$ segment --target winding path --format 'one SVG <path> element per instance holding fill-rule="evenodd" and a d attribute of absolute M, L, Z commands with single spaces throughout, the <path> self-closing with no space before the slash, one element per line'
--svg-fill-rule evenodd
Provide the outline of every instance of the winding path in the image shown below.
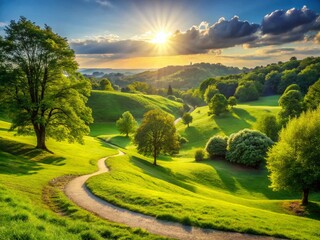
<path fill-rule="evenodd" d="M 98 163 L 99 170 L 97 172 L 90 174 L 81 176 L 74 179 L 67 184 L 65 188 L 65 194 L 75 203 L 79 206 L 101 217 L 101 218 L 120 223 L 133 227 L 145 229 L 151 233 L 173 238 L 190 240 L 199 239 L 210 239 L 223 240 L 244 239 L 248 240 L 257 239 L 261 240 L 264 239 L 274 239 L 270 237 L 257 236 L 232 232 L 227 232 L 208 229 L 203 229 L 195 227 L 182 225 L 182 224 L 157 219 L 153 217 L 145 215 L 115 206 L 97 197 L 90 192 L 85 185 L 85 183 L 90 177 L 108 172 L 109 170 L 105 164 L 105 162 L 108 157 L 106 157 L 99 160 Z M 112 157 L 124 155 L 120 150 L 117 155 L 109 156 Z"/>

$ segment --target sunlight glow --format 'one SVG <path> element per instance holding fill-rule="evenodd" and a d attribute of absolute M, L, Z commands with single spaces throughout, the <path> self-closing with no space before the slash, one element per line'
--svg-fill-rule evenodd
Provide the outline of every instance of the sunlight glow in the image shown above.
<path fill-rule="evenodd" d="M 168 41 L 169 35 L 169 33 L 166 33 L 162 31 L 161 31 L 159 32 L 158 32 L 152 40 L 153 43 L 158 44 L 164 44 Z"/>

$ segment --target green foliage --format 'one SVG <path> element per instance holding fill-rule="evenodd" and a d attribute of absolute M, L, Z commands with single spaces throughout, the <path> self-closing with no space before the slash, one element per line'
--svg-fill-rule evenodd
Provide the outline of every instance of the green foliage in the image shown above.
<path fill-rule="evenodd" d="M 209 104 L 209 103 L 214 96 L 215 95 L 219 93 L 219 91 L 216 87 L 215 85 L 211 85 L 209 86 L 208 86 L 204 94 L 204 99 L 207 104 Z"/>
<path fill-rule="evenodd" d="M 189 142 L 187 138 L 179 136 L 179 142 L 180 144 L 184 144 Z"/>
<path fill-rule="evenodd" d="M 104 78 L 100 80 L 99 84 L 100 86 L 100 90 L 111 91 L 113 91 L 114 90 L 110 81 L 108 80 L 110 79 Z"/>
<path fill-rule="evenodd" d="M 291 119 L 286 126 L 280 133 L 280 140 L 269 150 L 267 160 L 267 167 L 270 173 L 271 187 L 275 190 L 285 189 L 293 191 L 304 191 L 304 196 L 303 203 L 308 204 L 308 196 L 309 190 L 320 190 L 319 181 L 320 183 L 320 164 L 319 160 L 320 150 L 320 107 L 317 110 L 304 113 L 298 118 Z"/>
<path fill-rule="evenodd" d="M 199 89 L 190 89 L 188 90 L 182 94 L 182 98 L 185 99 L 183 100 L 194 107 L 203 105 L 205 104 L 202 98 L 202 97 L 201 93 Z"/>
<path fill-rule="evenodd" d="M 320 78 L 318 81 L 311 86 L 310 87 L 307 93 L 304 98 L 304 104 L 307 109 L 313 109 L 313 110 L 317 108 L 320 104 Z"/>
<path fill-rule="evenodd" d="M 228 161 L 252 167 L 258 167 L 264 161 L 268 148 L 274 143 L 271 139 L 262 133 L 255 130 L 245 129 L 231 135 L 228 140 L 228 144 L 226 158 Z"/>
<path fill-rule="evenodd" d="M 275 115 L 271 114 L 264 114 L 266 115 L 262 115 L 257 121 L 255 127 L 258 131 L 265 133 L 268 137 L 274 141 L 277 141 L 278 139 L 278 133 L 280 129 L 280 127 L 278 123 Z"/>
<path fill-rule="evenodd" d="M 76 72 L 77 66 L 73 50 L 69 46 L 67 40 L 54 33 L 50 27 L 46 26 L 43 29 L 33 23 L 22 16 L 18 22 L 12 21 L 5 30 L 5 36 L 0 42 L 0 47 L 6 67 L 5 74 L 2 76 L 0 84 L 4 91 L 1 95 L 1 104 L 5 104 L 9 111 L 12 121 L 12 125 L 11 129 L 18 129 L 17 134 L 36 134 L 37 138 L 37 148 L 46 149 L 46 137 L 50 137 L 59 141 L 67 139 L 71 142 L 76 141 L 83 143 L 83 137 L 89 133 L 89 129 L 88 124 L 92 122 L 91 109 L 85 106 L 88 96 L 90 95 L 91 85 L 89 81 Z"/>
<path fill-rule="evenodd" d="M 278 86 L 278 91 L 277 89 L 278 94 L 283 94 L 283 93 L 288 86 L 292 84 L 296 83 L 297 79 L 297 76 L 296 69 L 291 69 L 293 70 L 286 70 L 282 72 L 281 80 Z"/>
<path fill-rule="evenodd" d="M 211 159 L 213 159 L 216 157 L 225 157 L 227 150 L 227 144 L 228 138 L 217 135 L 218 136 L 213 136 L 212 139 L 211 137 L 207 143 L 205 148 Z"/>
<path fill-rule="evenodd" d="M 309 86 L 313 85 L 319 78 L 320 76 L 319 70 L 320 68 L 320 63 L 316 63 L 318 64 L 311 64 L 306 67 L 298 74 L 297 79 L 297 83 L 300 87 L 301 88 L 301 92 L 306 93 L 308 90 Z"/>
<path fill-rule="evenodd" d="M 127 111 L 123 113 L 121 117 L 117 120 L 116 125 L 116 126 L 120 133 L 125 134 L 126 134 L 127 137 L 130 133 L 134 133 L 136 129 L 137 125 L 137 123 L 133 116 L 132 115 L 129 111 Z"/>
<path fill-rule="evenodd" d="M 189 124 L 192 123 L 193 119 L 193 118 L 190 113 L 184 113 L 183 117 L 182 115 L 182 120 L 184 124 L 186 124 L 189 128 Z"/>
<path fill-rule="evenodd" d="M 179 148 L 178 136 L 176 130 L 174 123 L 174 118 L 168 114 L 162 111 L 158 110 L 151 110 L 145 114 L 141 124 L 138 129 L 135 136 L 135 143 L 137 147 L 138 152 L 147 155 L 152 155 L 154 160 L 154 165 L 157 165 L 156 161 L 158 156 L 162 152 L 171 154 L 176 152 Z"/>
<path fill-rule="evenodd" d="M 235 97 L 234 96 L 230 96 L 228 99 L 228 105 L 232 107 L 230 108 L 233 108 L 233 106 L 237 105 L 237 101 Z"/>
<path fill-rule="evenodd" d="M 226 98 L 223 94 L 215 94 L 211 100 L 209 104 L 209 108 L 210 110 L 209 114 L 213 114 L 217 116 L 218 116 L 222 113 L 227 112 L 228 102 Z"/>
<path fill-rule="evenodd" d="M 197 149 L 195 152 L 195 161 L 199 162 L 204 160 L 205 156 L 205 151 L 202 149 Z"/>
<path fill-rule="evenodd" d="M 274 70 L 273 70 L 267 74 L 265 78 L 264 90 L 263 91 L 264 95 L 272 95 L 277 93 L 278 86 L 281 80 L 281 73 L 278 72 L 280 71 Z"/>
<path fill-rule="evenodd" d="M 296 117 L 298 117 L 301 113 L 303 109 L 303 98 L 301 92 L 296 90 L 290 90 L 282 95 L 279 100 L 279 105 L 280 105 L 282 109 L 279 113 L 280 122 L 283 126 L 284 125 L 288 122 L 289 119 Z"/>
<path fill-rule="evenodd" d="M 252 81 L 242 81 L 237 88 L 235 93 L 235 97 L 240 101 L 243 102 L 257 100 L 259 97 L 259 93 L 256 87 L 256 84 Z"/>
<path fill-rule="evenodd" d="M 127 86 L 129 92 L 135 93 L 134 92 L 146 94 L 154 94 L 156 91 L 152 86 L 144 82 L 139 82 L 135 81 Z"/>
<path fill-rule="evenodd" d="M 169 95 L 173 95 L 173 90 L 170 84 L 168 87 L 167 93 L 168 97 Z"/>
<path fill-rule="evenodd" d="M 300 86 L 296 84 L 292 84 L 288 86 L 285 90 L 283 94 L 285 94 L 291 90 L 301 91 L 300 87 L 298 87 Z"/>

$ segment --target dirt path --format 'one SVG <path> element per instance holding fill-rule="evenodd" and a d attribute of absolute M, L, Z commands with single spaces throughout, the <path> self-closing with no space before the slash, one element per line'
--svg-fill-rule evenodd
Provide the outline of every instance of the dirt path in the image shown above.
<path fill-rule="evenodd" d="M 245 234 L 230 232 L 226 232 L 209 229 L 203 229 L 195 227 L 187 226 L 177 223 L 160 220 L 150 216 L 145 215 L 115 206 L 95 196 L 86 188 L 85 183 L 90 177 L 104 173 L 109 171 L 105 164 L 107 157 L 99 160 L 98 163 L 99 170 L 94 173 L 78 177 L 69 182 L 65 188 L 65 194 L 74 202 L 79 206 L 103 218 L 111 221 L 125 224 L 131 227 L 135 227 L 145 229 L 151 233 L 173 238 L 190 240 L 199 239 L 233 240 L 234 239 L 274 239 L 269 237 L 263 237 Z M 110 157 L 125 155 L 120 150 L 118 154 Z"/>

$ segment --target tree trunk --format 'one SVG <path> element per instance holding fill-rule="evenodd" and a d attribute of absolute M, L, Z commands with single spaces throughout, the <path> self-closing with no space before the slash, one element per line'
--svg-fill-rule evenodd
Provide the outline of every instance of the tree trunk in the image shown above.
<path fill-rule="evenodd" d="M 44 126 L 40 126 L 34 125 L 34 129 L 36 134 L 37 141 L 37 145 L 36 148 L 37 148 L 53 153 L 47 149 L 45 141 L 46 139 L 46 133 L 45 129 L 46 130 Z"/>
<path fill-rule="evenodd" d="M 157 152 L 155 148 L 153 155 L 154 159 L 153 165 L 157 166 L 156 160 L 157 156 Z"/>
<path fill-rule="evenodd" d="M 302 205 L 307 205 L 308 204 L 308 200 L 309 190 L 308 188 L 304 189 L 303 190 L 303 194 Z"/>

